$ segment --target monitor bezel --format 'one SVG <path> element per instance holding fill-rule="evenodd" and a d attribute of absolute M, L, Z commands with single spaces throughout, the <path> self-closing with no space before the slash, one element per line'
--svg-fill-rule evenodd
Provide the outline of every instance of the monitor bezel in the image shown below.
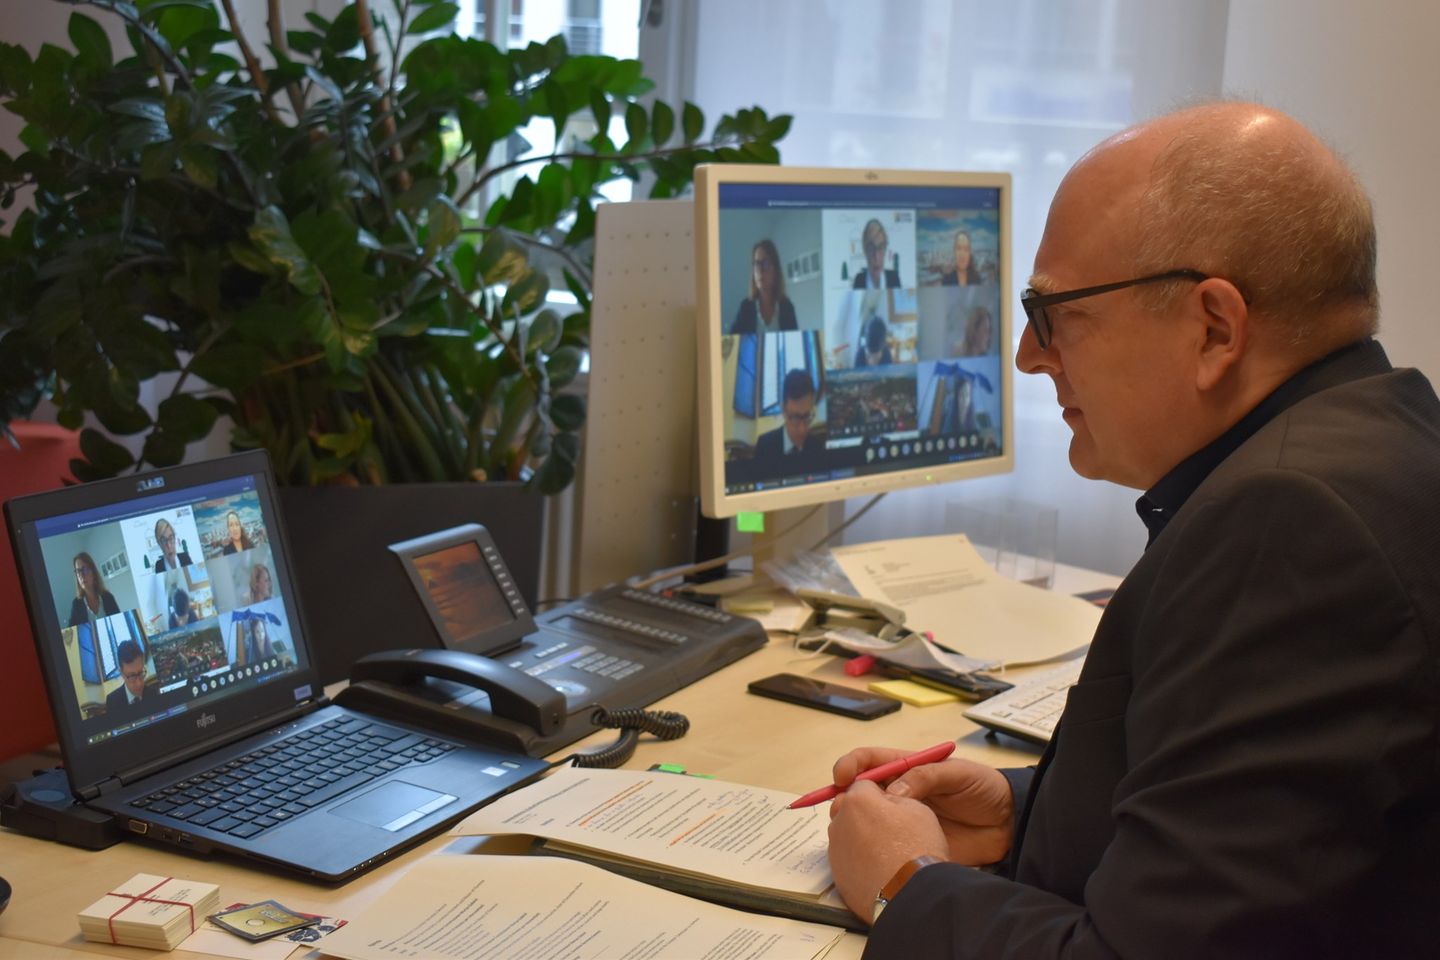
<path fill-rule="evenodd" d="M 1012 342 L 1012 309 L 1008 292 L 1012 289 L 1011 244 L 1012 182 L 1008 173 L 710 164 L 695 168 L 695 245 L 697 368 L 697 407 L 701 508 L 706 517 L 727 518 L 742 512 L 766 512 L 897 490 L 925 487 L 1013 471 L 1014 467 L 1013 365 L 1006 355 Z M 998 456 L 738 494 L 726 492 L 723 451 L 723 361 L 720 344 L 724 325 L 719 282 L 719 194 L 725 184 L 758 184 L 788 185 L 897 186 L 998 189 L 1001 246 L 999 342 L 1002 389 L 1002 450 Z"/>

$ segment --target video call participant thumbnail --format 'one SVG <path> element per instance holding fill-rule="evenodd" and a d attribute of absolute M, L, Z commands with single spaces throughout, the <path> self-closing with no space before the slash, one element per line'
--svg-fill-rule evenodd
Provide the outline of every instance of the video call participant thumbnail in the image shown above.
<path fill-rule="evenodd" d="M 894 361 L 889 343 L 889 331 L 885 320 L 877 314 L 872 314 L 865 323 L 861 344 L 857 353 L 854 366 L 858 368 L 888 365 Z"/>
<path fill-rule="evenodd" d="M 118 645 L 117 653 L 122 681 L 122 685 L 111 691 L 106 698 L 106 713 L 111 714 L 129 709 L 143 700 L 146 692 L 146 669 L 144 652 L 134 640 L 125 640 Z"/>
<path fill-rule="evenodd" d="M 101 572 L 89 553 L 83 551 L 76 554 L 73 559 L 73 568 L 76 584 L 76 594 L 66 626 L 76 627 L 120 612 L 116 599 L 106 587 Z"/>
<path fill-rule="evenodd" d="M 853 283 L 853 288 L 858 290 L 900 288 L 901 282 L 898 269 L 887 269 L 886 264 L 889 246 L 888 237 L 884 227 L 878 219 L 870 219 L 862 230 L 862 245 L 866 262 L 866 268 L 857 274 Z"/>
<path fill-rule="evenodd" d="M 814 381 L 805 369 L 792 369 L 786 374 L 782 389 L 782 403 L 783 425 L 760 436 L 756 444 L 756 459 L 781 465 L 786 457 L 811 456 L 819 452 L 820 441 L 812 435 L 811 427 L 815 418 L 816 396 Z"/>
<path fill-rule="evenodd" d="M 172 525 L 167 519 L 161 518 L 155 524 L 155 539 L 162 552 L 162 556 L 156 562 L 153 569 L 156 574 L 169 570 L 174 570 L 190 565 L 192 561 L 187 551 L 177 550 L 177 535 Z"/>
<path fill-rule="evenodd" d="M 785 285 L 778 249 L 772 240 L 766 238 L 757 242 L 752 249 L 751 256 L 752 271 L 749 283 L 749 296 L 740 304 L 730 332 L 734 334 L 751 334 L 780 331 L 793 331 L 798 329 L 796 312 L 790 299 L 786 296 Z"/>
<path fill-rule="evenodd" d="M 956 232 L 953 244 L 955 267 L 942 276 L 941 286 L 967 286 L 981 283 L 981 276 L 972 254 L 972 245 L 969 233 L 963 230 Z"/>
<path fill-rule="evenodd" d="M 244 528 L 238 512 L 232 510 L 226 514 L 225 525 L 225 537 L 223 541 L 222 555 L 230 555 L 245 550 L 251 549 L 254 545 L 248 533 Z"/>

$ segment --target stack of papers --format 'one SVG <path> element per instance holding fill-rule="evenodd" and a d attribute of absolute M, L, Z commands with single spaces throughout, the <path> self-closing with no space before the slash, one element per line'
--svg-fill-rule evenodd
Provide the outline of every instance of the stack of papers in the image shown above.
<path fill-rule="evenodd" d="M 161 950 L 172 950 L 204 923 L 206 916 L 219 910 L 219 889 L 217 885 L 146 874 L 137 874 L 125 883 L 112 888 L 105 896 L 78 914 L 82 935 L 89 941 L 119 944 Z"/>
<path fill-rule="evenodd" d="M 898 608 L 906 614 L 905 627 L 930 635 L 936 643 L 968 659 L 953 663 L 918 641 L 882 649 L 883 641 L 859 646 L 841 642 L 849 649 L 876 654 L 908 667 L 944 666 L 956 670 L 995 669 L 1067 659 L 1081 653 L 1091 639 L 1103 611 L 1086 601 L 1009 579 L 993 571 L 963 534 L 955 534 L 858 544 L 834 548 L 833 556 L 860 595 Z"/>

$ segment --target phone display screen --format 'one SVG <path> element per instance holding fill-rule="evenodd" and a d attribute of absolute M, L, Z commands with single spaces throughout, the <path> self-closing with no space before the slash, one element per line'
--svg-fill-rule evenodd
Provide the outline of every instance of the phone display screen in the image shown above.
<path fill-rule="evenodd" d="M 412 562 L 438 617 L 443 633 L 452 646 L 461 644 L 475 636 L 514 620 L 511 607 L 482 554 L 478 542 L 467 541 L 413 558 Z"/>

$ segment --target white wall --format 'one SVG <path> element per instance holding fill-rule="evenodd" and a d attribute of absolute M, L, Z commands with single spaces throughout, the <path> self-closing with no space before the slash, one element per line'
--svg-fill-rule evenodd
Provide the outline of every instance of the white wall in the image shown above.
<path fill-rule="evenodd" d="M 1440 329 L 1435 322 L 1435 285 L 1436 225 L 1440 223 L 1440 122 L 1440 60 L 1434 52 L 1440 40 L 1440 4 L 1429 2 L 1354 3 L 1349 0 L 1231 0 L 1223 84 L 1230 93 L 1257 96 L 1265 104 L 1287 111 L 1312 127 L 1349 158 L 1373 198 L 1378 226 L 1381 305 L 1381 340 L 1394 364 L 1418 367 L 1433 379 L 1440 376 Z"/>

